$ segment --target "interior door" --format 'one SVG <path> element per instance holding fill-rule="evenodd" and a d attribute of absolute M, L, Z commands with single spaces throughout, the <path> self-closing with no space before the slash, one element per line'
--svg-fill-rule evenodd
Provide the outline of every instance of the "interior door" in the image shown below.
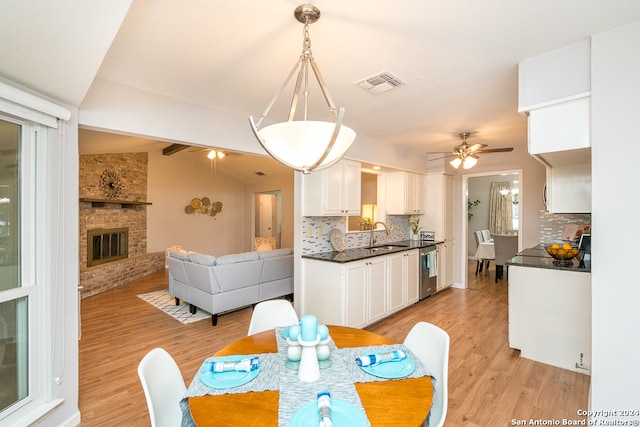
<path fill-rule="evenodd" d="M 276 196 L 271 194 L 258 194 L 258 210 L 259 214 L 258 227 L 256 231 L 256 237 L 275 237 L 276 208 L 275 210 L 276 202 Z"/>

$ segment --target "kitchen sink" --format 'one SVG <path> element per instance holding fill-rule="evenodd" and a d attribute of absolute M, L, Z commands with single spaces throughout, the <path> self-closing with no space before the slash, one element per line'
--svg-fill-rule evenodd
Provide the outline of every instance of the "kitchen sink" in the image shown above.
<path fill-rule="evenodd" d="M 388 251 L 400 249 L 404 249 L 408 247 L 409 246 L 401 245 L 386 245 L 382 246 L 378 246 L 369 249 L 373 252 L 386 251 Z"/>

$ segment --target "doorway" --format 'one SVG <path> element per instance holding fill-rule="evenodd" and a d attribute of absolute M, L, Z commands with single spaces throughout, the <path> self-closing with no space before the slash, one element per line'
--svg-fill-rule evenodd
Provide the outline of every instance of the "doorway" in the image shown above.
<path fill-rule="evenodd" d="M 495 262 L 489 262 L 489 269 L 484 262 L 484 269 L 476 274 L 476 270 L 479 265 L 475 257 L 477 246 L 474 235 L 475 231 L 490 229 L 490 210 L 491 186 L 497 183 L 508 183 L 510 187 L 516 189 L 517 199 L 510 199 L 513 204 L 512 217 L 513 225 L 509 233 L 516 233 L 522 237 L 522 230 L 521 205 L 524 198 L 522 176 L 522 170 L 510 170 L 464 175 L 463 180 L 464 208 L 466 220 L 463 227 L 463 247 L 467 249 L 464 253 L 464 263 L 467 267 L 464 271 L 464 282 L 468 289 L 485 290 L 503 293 L 507 292 L 507 281 L 505 276 L 496 283 L 495 278 Z"/>
<path fill-rule="evenodd" d="M 280 190 L 271 191 L 256 193 L 254 199 L 254 213 L 252 245 L 256 238 L 261 238 L 276 237 L 276 244 L 275 248 L 281 248 L 281 216 L 282 218 L 281 194 Z"/>

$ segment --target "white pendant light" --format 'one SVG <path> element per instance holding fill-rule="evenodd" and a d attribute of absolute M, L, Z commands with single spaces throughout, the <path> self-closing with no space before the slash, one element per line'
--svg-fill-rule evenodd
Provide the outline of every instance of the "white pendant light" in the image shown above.
<path fill-rule="evenodd" d="M 301 5 L 293 13 L 298 21 L 304 24 L 304 37 L 302 54 L 283 85 L 269 104 L 256 124 L 252 115 L 249 119 L 252 129 L 261 146 L 276 160 L 293 169 L 307 173 L 328 167 L 342 158 L 354 140 L 356 135 L 353 130 L 343 125 L 344 107 L 337 110 L 323 80 L 317 65 L 312 56 L 308 25 L 317 21 L 321 12 L 313 5 Z M 308 93 L 308 77 L 311 70 L 319 83 L 330 111 L 335 118 L 335 122 L 315 121 L 307 120 Z M 297 69 L 298 70 L 296 84 L 287 121 L 266 126 L 258 129 L 291 79 Z M 294 121 L 298 100 L 302 96 L 304 100 L 303 120 Z"/>

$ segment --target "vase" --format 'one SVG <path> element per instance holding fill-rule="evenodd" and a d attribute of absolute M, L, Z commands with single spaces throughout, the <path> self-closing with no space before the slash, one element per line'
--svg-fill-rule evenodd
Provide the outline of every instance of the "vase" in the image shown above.
<path fill-rule="evenodd" d="M 417 240 L 415 241 L 419 240 L 419 233 L 413 233 L 413 231 L 411 231 L 411 240 Z"/>

